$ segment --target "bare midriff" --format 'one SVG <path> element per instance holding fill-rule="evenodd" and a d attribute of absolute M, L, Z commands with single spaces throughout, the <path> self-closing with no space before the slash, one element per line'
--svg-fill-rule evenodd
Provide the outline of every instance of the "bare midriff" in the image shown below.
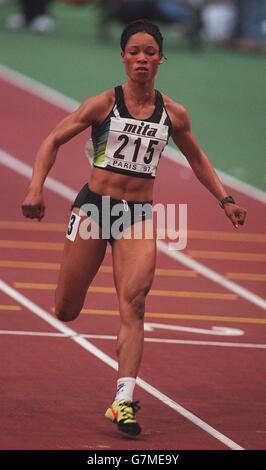
<path fill-rule="evenodd" d="M 99 169 L 94 167 L 88 184 L 91 191 L 103 195 L 107 195 L 117 199 L 123 199 L 127 201 L 151 201 L 153 194 L 154 178 L 146 178 L 134 177 L 121 174 L 102 169 Z"/>

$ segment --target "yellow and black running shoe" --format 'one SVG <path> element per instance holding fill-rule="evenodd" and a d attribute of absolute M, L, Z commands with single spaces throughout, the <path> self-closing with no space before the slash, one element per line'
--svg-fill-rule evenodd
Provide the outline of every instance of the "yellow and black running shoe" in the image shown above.
<path fill-rule="evenodd" d="M 114 402 L 107 410 L 105 414 L 106 418 L 117 424 L 119 430 L 131 436 L 136 436 L 140 434 L 141 428 L 137 422 L 135 417 L 135 413 L 140 409 L 139 402 L 137 401 L 133 402 L 127 401 L 121 401 L 119 402 Z"/>

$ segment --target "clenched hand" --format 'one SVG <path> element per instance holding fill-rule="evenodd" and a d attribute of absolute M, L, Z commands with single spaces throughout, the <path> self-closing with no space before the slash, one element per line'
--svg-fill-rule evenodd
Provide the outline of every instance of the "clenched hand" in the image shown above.
<path fill-rule="evenodd" d="M 231 220 L 232 223 L 237 229 L 239 225 L 244 225 L 245 220 L 247 212 L 244 208 L 242 208 L 235 204 L 225 204 L 223 208 L 227 217 Z"/>
<path fill-rule="evenodd" d="M 40 192 L 36 193 L 36 192 L 30 189 L 21 207 L 22 207 L 22 212 L 25 217 L 32 219 L 38 219 L 39 221 L 44 217 L 45 213 L 45 207 L 44 200 L 42 192 Z"/>

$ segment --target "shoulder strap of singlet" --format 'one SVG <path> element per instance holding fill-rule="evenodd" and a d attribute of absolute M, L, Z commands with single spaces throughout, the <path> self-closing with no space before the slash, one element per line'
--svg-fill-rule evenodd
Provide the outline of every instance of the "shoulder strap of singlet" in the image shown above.
<path fill-rule="evenodd" d="M 165 108 L 163 108 L 163 109 L 160 121 L 159 123 L 160 125 L 165 124 L 165 122 L 168 117 L 167 113 L 166 112 Z"/>
<path fill-rule="evenodd" d="M 119 110 L 118 112 L 117 104 L 115 104 L 113 110 L 113 112 L 116 118 L 120 117 Z"/>
<path fill-rule="evenodd" d="M 160 125 L 164 124 L 168 116 L 165 109 L 163 97 L 161 93 L 157 90 L 156 89 L 157 98 L 156 102 L 157 102 L 161 112 L 161 117 L 159 123 Z"/>
<path fill-rule="evenodd" d="M 121 110 L 121 105 L 123 102 L 123 96 L 122 89 L 121 85 L 115 87 L 115 106 L 114 104 L 113 112 L 116 117 L 120 117 L 119 107 Z"/>
<path fill-rule="evenodd" d="M 173 131 L 171 120 L 165 107 L 164 100 L 162 95 L 158 90 L 157 93 L 157 97 L 158 103 L 161 109 L 161 115 L 160 122 L 159 120 L 160 125 L 167 124 L 169 127 L 169 137 L 172 133 L 172 129 Z"/>

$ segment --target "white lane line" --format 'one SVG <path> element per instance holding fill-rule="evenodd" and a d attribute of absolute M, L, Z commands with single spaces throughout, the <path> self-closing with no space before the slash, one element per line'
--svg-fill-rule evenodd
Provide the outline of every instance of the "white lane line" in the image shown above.
<path fill-rule="evenodd" d="M 1 149 L 0 150 L 0 163 L 5 166 L 12 170 L 29 179 L 31 179 L 32 175 L 32 167 Z M 48 176 L 45 182 L 45 187 L 51 190 L 55 193 L 62 196 L 69 201 L 73 201 L 78 192 L 70 188 L 64 184 L 53 178 Z"/>
<path fill-rule="evenodd" d="M 173 344 L 190 345 L 201 346 L 226 347 L 247 348 L 262 349 L 266 349 L 266 344 L 248 343 L 244 343 L 224 342 L 212 341 L 190 340 L 181 340 L 171 339 L 149 338 L 145 338 L 146 343 L 147 342 L 158 343 Z"/>
<path fill-rule="evenodd" d="M 233 292 L 246 300 L 254 304 L 263 309 L 266 309 L 266 301 L 261 297 L 255 294 L 247 289 L 232 281 L 208 267 L 191 258 L 187 255 L 179 251 L 170 251 L 167 244 L 161 240 L 157 240 L 157 245 L 161 252 L 173 259 L 195 271 L 199 273 L 203 276 L 225 288 Z"/>
<path fill-rule="evenodd" d="M 243 348 L 262 349 L 266 349 L 266 344 L 252 343 L 244 343 L 222 342 L 207 341 L 193 340 L 180 340 L 174 339 L 156 338 L 146 337 L 143 341 L 150 343 L 159 343 L 172 344 L 191 345 L 214 346 Z M 0 335 L 23 336 L 43 337 L 56 338 L 67 338 L 70 336 L 62 333 L 40 332 L 29 331 L 9 330 L 0 330 Z M 111 340 L 116 341 L 118 337 L 111 335 L 89 334 L 85 334 L 79 333 L 79 336 L 85 338 L 90 339 Z"/>
<path fill-rule="evenodd" d="M 38 81 L 28 77 L 0 63 L 0 78 L 10 83 L 14 86 L 23 90 L 67 112 L 73 112 L 80 104 L 79 102 L 65 95 Z M 266 203 L 266 193 L 263 191 L 253 186 L 216 169 L 216 171 L 224 184 L 248 196 L 261 202 Z M 175 164 L 187 167 L 191 169 L 187 161 L 180 151 L 175 147 L 167 146 L 164 156 Z"/>
<path fill-rule="evenodd" d="M 249 302 L 250 302 L 263 309 L 266 309 L 266 301 L 262 298 L 232 281 L 226 278 L 220 274 L 186 255 L 180 251 L 169 251 L 167 243 L 157 240 L 157 245 L 160 251 L 171 258 L 199 273 L 203 276 L 225 288 L 235 293 Z M 15 157 L 0 149 L 0 163 L 20 174 L 28 178 L 31 178 L 32 168 Z M 45 182 L 45 186 L 60 196 L 72 202 L 78 192 L 61 183 L 54 178 L 48 177 Z"/>
<path fill-rule="evenodd" d="M 0 335 L 23 336 L 43 337 L 60 338 L 67 338 L 70 336 L 62 333 L 42 332 L 31 331 L 7 330 L 0 330 Z M 84 337 L 84 335 L 80 335 L 83 337 Z M 0 281 L 1 283 L 1 279 Z"/>
<path fill-rule="evenodd" d="M 151 332 L 155 330 L 163 330 L 180 332 L 185 332 L 195 334 L 205 335 L 226 336 L 240 336 L 244 335 L 244 331 L 240 329 L 233 328 L 220 326 L 212 326 L 207 329 L 177 325 L 174 325 L 162 323 L 144 322 L 144 332 Z"/>
<path fill-rule="evenodd" d="M 226 173 L 221 170 L 215 169 L 215 170 L 222 182 L 229 187 L 254 199 L 258 200 L 259 202 L 266 203 L 266 193 L 259 189 Z M 168 145 L 166 149 L 166 154 L 163 156 L 175 164 L 178 164 L 192 171 L 190 166 L 187 160 L 184 156 L 179 150 Z"/>
<path fill-rule="evenodd" d="M 78 101 L 74 100 L 44 84 L 25 75 L 3 64 L 0 64 L 0 78 L 10 83 L 14 86 L 35 96 L 44 100 L 54 106 L 56 106 L 67 112 L 71 112 L 78 107 L 80 103 Z"/>
<path fill-rule="evenodd" d="M 20 293 L 0 279 L 0 289 L 7 295 L 14 299 L 33 313 L 56 329 L 58 331 L 69 337 L 73 341 L 100 360 L 114 369 L 118 371 L 118 364 L 113 359 L 96 347 L 90 342 L 72 329 L 63 324 L 49 313 Z M 184 417 L 232 450 L 244 450 L 244 448 L 205 422 L 178 403 L 176 402 L 142 379 L 138 378 L 137 383 L 142 389 L 180 414 Z"/>

